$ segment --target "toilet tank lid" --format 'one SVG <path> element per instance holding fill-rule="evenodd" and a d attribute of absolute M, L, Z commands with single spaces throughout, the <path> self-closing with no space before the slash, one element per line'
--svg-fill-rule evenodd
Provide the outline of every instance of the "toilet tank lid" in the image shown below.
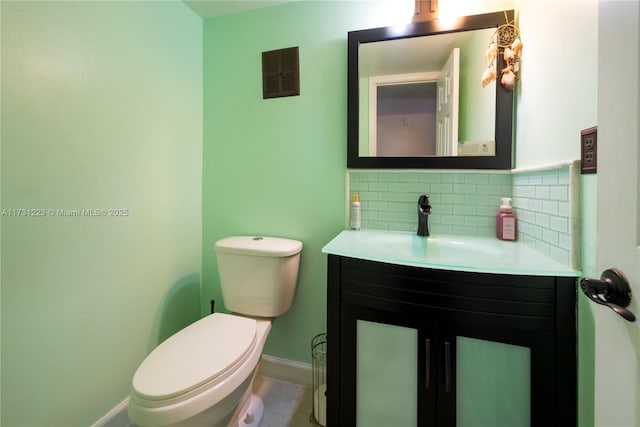
<path fill-rule="evenodd" d="M 290 239 L 273 237 L 251 236 L 235 236 L 222 239 L 216 242 L 215 247 L 216 252 L 221 253 L 241 254 L 248 255 L 270 257 L 284 257 L 296 255 L 301 252 L 303 245 L 300 241 Z"/>

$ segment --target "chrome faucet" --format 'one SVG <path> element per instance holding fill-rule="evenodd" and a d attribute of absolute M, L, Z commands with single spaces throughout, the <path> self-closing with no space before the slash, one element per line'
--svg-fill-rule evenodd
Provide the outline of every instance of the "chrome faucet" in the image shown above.
<path fill-rule="evenodd" d="M 432 213 L 432 208 L 429 201 L 429 195 L 424 194 L 419 197 L 417 204 L 418 220 L 418 226 L 417 235 L 422 236 L 429 236 L 428 217 Z"/>

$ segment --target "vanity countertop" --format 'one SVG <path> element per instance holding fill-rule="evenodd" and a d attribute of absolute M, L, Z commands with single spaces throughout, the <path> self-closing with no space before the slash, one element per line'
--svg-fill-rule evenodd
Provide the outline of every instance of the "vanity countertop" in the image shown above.
<path fill-rule="evenodd" d="M 322 249 L 323 253 L 401 265 L 461 271 L 502 274 L 571 277 L 580 275 L 580 271 L 563 264 L 520 242 L 502 241 L 494 238 L 466 236 L 437 236 L 424 237 L 407 232 L 372 230 L 345 230 L 340 233 Z"/>

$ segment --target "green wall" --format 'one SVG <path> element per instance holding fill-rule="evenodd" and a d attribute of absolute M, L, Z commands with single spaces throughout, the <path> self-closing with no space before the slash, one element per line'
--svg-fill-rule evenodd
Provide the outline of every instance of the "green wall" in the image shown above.
<path fill-rule="evenodd" d="M 85 426 L 93 423 L 128 395 L 133 373 L 147 353 L 165 337 L 199 317 L 201 246 L 202 76 L 202 20 L 181 2 L 2 2 L 2 137 L 2 313 L 2 426 Z M 128 215 L 120 217 L 83 217 L 82 209 L 128 209 Z M 45 209 L 46 216 L 12 216 L 8 209 Z M 59 216 L 57 209 L 80 210 L 79 216 Z"/>
<path fill-rule="evenodd" d="M 277 319 L 265 347 L 265 354 L 310 363 L 310 341 L 315 334 L 325 331 L 326 291 L 326 257 L 320 249 L 345 227 L 346 113 L 347 31 L 389 24 L 389 2 L 343 2 L 305 1 L 204 20 L 204 151 L 203 174 L 203 314 L 208 313 L 210 298 L 222 303 L 214 249 L 215 240 L 234 234 L 260 234 L 299 239 L 304 245 L 296 295 L 291 310 Z M 261 52 L 292 46 L 299 46 L 301 96 L 262 100 Z"/>
<path fill-rule="evenodd" d="M 279 236 L 301 240 L 304 246 L 296 295 L 291 310 L 276 320 L 265 348 L 266 354 L 301 361 L 310 361 L 310 340 L 316 334 L 325 330 L 326 264 L 320 249 L 344 226 L 344 199 L 346 155 L 346 19 L 335 16 L 315 2 L 271 8 L 206 20 L 204 28 L 203 265 L 203 314 L 208 312 L 210 299 L 216 299 L 221 309 L 222 303 L 214 249 L 215 241 L 226 236 L 239 234 Z M 299 45 L 301 96 L 262 100 L 261 52 Z"/>

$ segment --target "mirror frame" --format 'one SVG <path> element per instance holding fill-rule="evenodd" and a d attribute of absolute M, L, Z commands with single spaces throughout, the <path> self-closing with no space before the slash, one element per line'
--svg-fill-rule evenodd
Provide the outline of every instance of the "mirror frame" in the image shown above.
<path fill-rule="evenodd" d="M 451 25 L 446 26 L 438 20 L 417 22 L 409 24 L 405 27 L 383 27 L 348 32 L 348 67 L 347 134 L 347 167 L 356 169 L 360 168 L 381 169 L 391 168 L 404 169 L 420 169 L 424 168 L 447 169 L 512 169 L 512 145 L 514 92 L 503 87 L 496 80 L 496 103 L 495 126 L 496 156 L 426 157 L 360 157 L 358 152 L 359 142 L 359 48 L 361 43 L 367 43 L 482 29 L 495 28 L 505 23 L 505 11 L 499 12 L 460 17 Z M 505 67 L 503 55 L 498 55 L 496 61 L 497 71 Z M 513 10 L 508 10 L 506 16 L 514 16 Z M 482 76 L 478 74 L 478 85 Z M 478 52 L 479 56 L 485 52 Z"/>

